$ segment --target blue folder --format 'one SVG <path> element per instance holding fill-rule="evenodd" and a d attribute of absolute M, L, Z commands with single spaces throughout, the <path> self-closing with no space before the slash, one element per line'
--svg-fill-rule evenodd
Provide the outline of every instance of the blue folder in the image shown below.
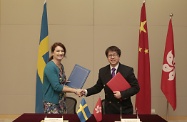
<path fill-rule="evenodd" d="M 81 89 L 83 86 L 90 72 L 90 70 L 83 67 L 77 64 L 76 63 L 70 75 L 67 83 L 65 84 L 68 86 L 73 88 L 77 88 Z"/>

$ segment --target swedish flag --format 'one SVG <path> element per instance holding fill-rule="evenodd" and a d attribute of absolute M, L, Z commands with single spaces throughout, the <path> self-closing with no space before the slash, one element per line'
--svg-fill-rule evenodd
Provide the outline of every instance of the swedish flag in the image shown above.
<path fill-rule="evenodd" d="M 44 2 L 43 11 L 41 26 L 41 29 L 39 45 L 38 54 L 37 68 L 36 89 L 36 95 L 35 112 L 37 113 L 41 113 L 45 112 L 43 110 L 43 97 L 42 90 L 43 78 L 43 74 L 44 68 L 47 62 L 48 62 L 49 56 L 49 51 L 48 44 L 49 46 L 48 31 L 48 27 L 47 12 L 47 8 L 46 1 Z"/>
<path fill-rule="evenodd" d="M 89 117 L 91 117 L 91 113 L 90 112 L 87 104 L 86 103 L 85 99 L 83 98 L 81 101 L 79 108 L 77 112 L 77 114 L 81 122 L 86 122 L 84 121 L 88 120 Z"/>

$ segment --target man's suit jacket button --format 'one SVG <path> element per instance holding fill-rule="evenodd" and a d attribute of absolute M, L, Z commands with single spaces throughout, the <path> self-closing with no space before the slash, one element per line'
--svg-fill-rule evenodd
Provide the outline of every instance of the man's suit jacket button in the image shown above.
<path fill-rule="evenodd" d="M 121 102 L 118 101 L 117 103 L 119 104 Z"/>
<path fill-rule="evenodd" d="M 105 87 L 105 85 L 102 86 Z"/>
<path fill-rule="evenodd" d="M 108 102 L 111 103 L 111 101 Z"/>

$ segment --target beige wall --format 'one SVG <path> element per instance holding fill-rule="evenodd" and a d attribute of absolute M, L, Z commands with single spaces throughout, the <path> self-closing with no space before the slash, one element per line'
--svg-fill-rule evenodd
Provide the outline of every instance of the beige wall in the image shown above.
<path fill-rule="evenodd" d="M 53 42 L 58 41 L 64 43 L 67 48 L 67 58 L 62 61 L 65 67 L 67 77 L 75 64 L 79 64 L 91 70 L 91 72 L 84 87 L 85 88 L 92 86 L 96 82 L 99 68 L 108 64 L 104 52 L 107 47 L 111 45 L 119 46 L 122 50 L 121 63 L 134 67 L 135 75 L 137 72 L 137 63 L 138 35 L 140 11 L 143 0 L 59 0 L 48 0 L 48 4 L 47 8 L 48 14 L 49 30 L 50 46 Z M 0 65 L 0 114 L 21 114 L 35 111 L 35 91 L 36 75 L 37 55 L 40 32 L 41 18 L 44 0 L 0 0 L 0 52 L 1 56 Z M 151 70 L 152 98 L 152 108 L 156 110 L 156 113 L 165 117 L 167 108 L 166 100 L 160 89 L 160 85 L 163 55 L 167 30 L 169 19 L 169 15 L 171 12 L 174 14 L 173 21 L 174 36 L 176 59 L 177 81 L 177 108 L 174 112 L 169 105 L 169 116 L 186 116 L 187 106 L 186 107 L 187 99 L 186 90 L 187 86 L 186 77 L 187 55 L 185 54 L 187 51 L 187 0 L 147 0 L 146 4 L 148 27 L 150 52 Z M 104 97 L 103 92 L 92 97 L 85 98 L 92 112 L 93 108 L 99 96 Z M 71 94 L 68 95 L 76 97 L 78 101 L 78 106 L 81 99 Z M 135 97 L 132 98 L 134 104 Z"/>

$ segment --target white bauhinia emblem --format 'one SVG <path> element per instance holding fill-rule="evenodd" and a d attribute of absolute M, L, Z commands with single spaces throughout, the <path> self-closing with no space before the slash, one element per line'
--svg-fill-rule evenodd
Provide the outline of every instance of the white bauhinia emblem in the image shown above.
<path fill-rule="evenodd" d="M 175 76 L 175 59 L 173 58 L 175 58 L 172 53 L 172 49 L 171 51 L 169 51 L 166 58 L 167 58 L 166 61 L 167 59 L 167 63 L 165 64 L 163 64 L 163 71 L 165 72 L 169 72 L 169 78 L 168 79 L 169 81 L 174 80 Z"/>
<path fill-rule="evenodd" d="M 95 109 L 96 113 L 101 113 L 101 106 L 97 105 L 97 107 Z"/>

